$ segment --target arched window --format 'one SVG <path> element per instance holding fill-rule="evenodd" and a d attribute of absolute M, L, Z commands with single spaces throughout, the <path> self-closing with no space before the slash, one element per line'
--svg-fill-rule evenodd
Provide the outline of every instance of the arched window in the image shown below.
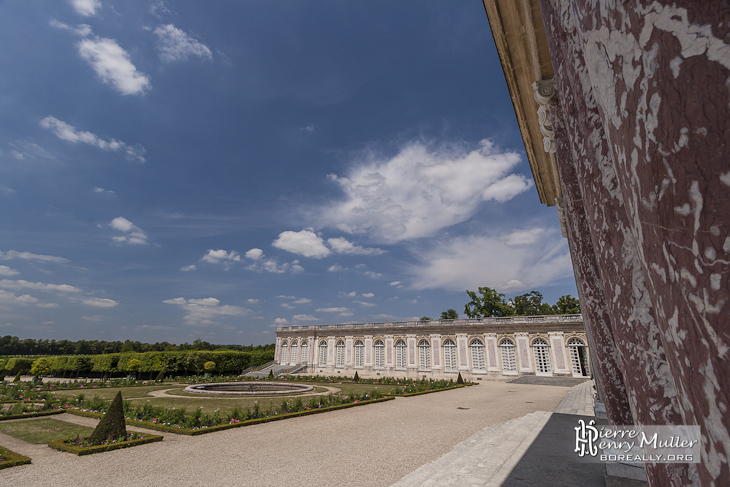
<path fill-rule="evenodd" d="M 533 341 L 532 345 L 535 363 L 536 371 L 538 373 L 550 373 L 551 369 L 548 344 L 543 338 L 538 338 Z"/>
<path fill-rule="evenodd" d="M 576 375 L 585 376 L 589 375 L 588 363 L 585 344 L 581 339 L 575 338 L 571 338 L 568 342 L 568 347 L 572 366 L 573 374 Z"/>
<path fill-rule="evenodd" d="M 405 342 L 402 340 L 398 340 L 395 345 L 396 351 L 396 365 L 395 363 L 397 369 L 406 369 L 407 365 L 407 348 Z"/>
<path fill-rule="evenodd" d="M 381 368 L 384 367 L 384 352 L 385 348 L 382 340 L 378 340 L 374 343 L 375 361 L 375 367 Z"/>
<path fill-rule="evenodd" d="M 364 344 L 361 340 L 357 340 L 354 345 L 354 359 L 355 357 L 354 366 L 357 367 L 363 367 L 364 348 Z"/>
<path fill-rule="evenodd" d="M 336 367 L 344 367 L 345 355 L 345 346 L 344 342 L 340 340 L 340 341 L 337 342 L 336 347 Z"/>
<path fill-rule="evenodd" d="M 502 367 L 503 371 L 517 371 L 516 362 L 515 346 L 513 342 L 509 339 L 503 339 L 500 343 L 500 349 L 502 360 Z"/>
<path fill-rule="evenodd" d="M 305 364 L 308 363 L 308 346 L 307 342 L 303 342 L 301 348 L 301 357 L 300 362 Z"/>
<path fill-rule="evenodd" d="M 281 352 L 280 364 L 285 365 L 288 363 L 288 345 L 285 341 L 282 345 Z"/>
<path fill-rule="evenodd" d="M 430 345 L 428 341 L 424 339 L 418 343 L 419 355 L 419 370 L 430 370 L 431 366 L 430 357 Z"/>
<path fill-rule="evenodd" d="M 485 363 L 484 345 L 481 340 L 475 339 L 471 341 L 470 347 L 471 349 L 472 366 L 472 370 L 486 371 Z"/>
<path fill-rule="evenodd" d="M 443 342 L 444 352 L 444 368 L 445 372 L 457 372 L 457 356 L 456 345 L 453 340 L 448 339 Z"/>
<path fill-rule="evenodd" d="M 324 340 L 320 342 L 319 349 L 319 365 L 322 366 L 326 366 L 327 362 L 327 344 Z"/>
<path fill-rule="evenodd" d="M 298 346 L 296 342 L 293 342 L 291 346 L 291 365 L 296 365 L 298 362 L 298 358 L 297 354 L 298 350 Z"/>

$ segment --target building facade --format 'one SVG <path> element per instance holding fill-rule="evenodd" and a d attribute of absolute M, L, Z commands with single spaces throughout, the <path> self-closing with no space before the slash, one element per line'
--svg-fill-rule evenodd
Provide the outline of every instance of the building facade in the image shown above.
<path fill-rule="evenodd" d="M 464 379 L 476 380 L 487 377 L 530 375 L 583 377 L 590 375 L 588 343 L 580 314 L 471 319 L 465 320 L 442 320 L 377 323 L 298 326 L 282 326 L 277 329 L 275 360 L 279 365 L 288 365 L 303 373 L 314 375 L 358 375 L 364 377 L 378 376 L 447 379 L 455 379 L 460 372 Z"/>

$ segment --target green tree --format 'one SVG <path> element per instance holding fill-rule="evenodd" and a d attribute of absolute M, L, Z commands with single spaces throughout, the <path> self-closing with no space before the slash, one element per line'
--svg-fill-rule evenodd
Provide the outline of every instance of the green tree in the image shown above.
<path fill-rule="evenodd" d="M 50 359 L 42 357 L 35 360 L 31 366 L 30 370 L 32 375 L 36 376 L 40 376 L 48 374 L 51 370 L 52 363 Z"/>
<path fill-rule="evenodd" d="M 431 318 L 427 316 L 424 316 L 420 318 L 420 321 L 430 321 L 431 319 Z"/>
<path fill-rule="evenodd" d="M 506 302 L 504 294 L 499 293 L 495 290 L 488 287 L 479 287 L 477 292 L 467 290 L 466 292 L 471 301 L 465 305 L 464 313 L 470 318 L 495 317 L 510 316 L 514 314 L 514 309 L 510 304 Z"/>
<path fill-rule="evenodd" d="M 122 438 L 126 438 L 126 428 L 121 391 L 118 391 L 109 408 L 87 440 L 93 445 L 97 445 L 109 438 L 115 439 Z"/>
<path fill-rule="evenodd" d="M 458 319 L 458 314 L 456 310 L 454 309 L 449 309 L 441 313 L 441 320 L 449 320 Z"/>
<path fill-rule="evenodd" d="M 554 308 L 548 304 L 543 302 L 543 297 L 541 293 L 534 290 L 528 293 L 514 297 L 512 301 L 516 316 L 526 316 L 552 314 L 554 313 Z"/>
<path fill-rule="evenodd" d="M 206 372 L 210 372 L 214 371 L 216 367 L 216 363 L 212 361 L 207 361 L 204 365 L 204 370 L 205 368 Z"/>
<path fill-rule="evenodd" d="M 553 307 L 555 313 L 560 314 L 577 314 L 581 312 L 580 303 L 578 299 L 573 297 L 570 295 L 564 295 L 559 298 L 557 302 Z"/>

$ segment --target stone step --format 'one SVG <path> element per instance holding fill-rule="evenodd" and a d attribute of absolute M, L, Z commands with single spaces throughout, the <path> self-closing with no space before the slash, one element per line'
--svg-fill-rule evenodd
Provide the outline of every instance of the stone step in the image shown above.
<path fill-rule="evenodd" d="M 395 483 L 393 487 L 422 487 L 432 486 L 437 487 L 479 485 L 487 485 L 494 476 L 506 469 L 507 475 L 527 449 L 549 418 L 551 413 L 538 411 L 509 421 L 486 427 L 457 445 L 452 450 L 436 460 L 425 465 Z"/>

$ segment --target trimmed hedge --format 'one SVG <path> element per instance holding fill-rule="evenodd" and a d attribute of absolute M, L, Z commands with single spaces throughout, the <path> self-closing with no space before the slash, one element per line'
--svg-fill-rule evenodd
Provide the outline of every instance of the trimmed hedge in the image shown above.
<path fill-rule="evenodd" d="M 444 388 L 431 390 L 412 393 L 401 394 L 393 395 L 395 397 L 411 397 L 421 395 L 438 392 L 456 389 L 461 388 L 466 386 L 464 385 L 453 385 L 455 386 Z"/>
<path fill-rule="evenodd" d="M 274 354 L 273 350 L 236 351 L 232 350 L 216 350 L 214 351 L 192 351 L 130 352 L 93 355 L 68 355 L 47 357 L 50 364 L 50 372 L 55 375 L 73 375 L 93 373 L 99 375 L 130 373 L 141 373 L 151 378 L 157 376 L 162 370 L 166 374 L 175 375 L 202 374 L 206 362 L 215 362 L 218 373 L 225 374 L 236 374 L 249 367 L 261 365 L 272 360 Z M 1 359 L 0 370 L 4 369 L 13 373 L 30 370 L 34 359 L 20 358 Z"/>
<path fill-rule="evenodd" d="M 0 421 L 29 418 L 39 417 L 60 414 L 61 414 L 67 411 L 63 410 L 52 410 L 50 411 L 41 411 L 29 413 L 19 414 L 0 416 Z"/>
<path fill-rule="evenodd" d="M 31 460 L 30 458 L 12 451 L 1 446 L 0 447 L 0 456 L 6 460 L 4 461 L 0 461 L 0 469 L 8 468 L 19 465 L 30 464 Z"/>
<path fill-rule="evenodd" d="M 391 400 L 395 397 L 389 396 L 381 398 L 339 405 L 284 414 L 267 417 L 248 420 L 227 424 L 205 428 L 195 429 L 180 428 L 142 421 L 126 419 L 126 424 L 142 428 L 191 436 L 195 436 L 229 429 L 281 420 L 295 417 L 321 413 Z M 72 409 L 64 411 L 82 417 L 100 418 L 102 414 Z"/>
<path fill-rule="evenodd" d="M 54 449 L 74 454 L 80 456 L 87 455 L 131 447 L 149 443 L 158 442 L 163 440 L 163 436 L 155 435 L 147 435 L 145 438 L 127 441 L 106 445 L 101 445 L 86 447 L 71 445 L 66 442 L 69 440 L 53 440 L 48 442 L 48 446 Z"/>

